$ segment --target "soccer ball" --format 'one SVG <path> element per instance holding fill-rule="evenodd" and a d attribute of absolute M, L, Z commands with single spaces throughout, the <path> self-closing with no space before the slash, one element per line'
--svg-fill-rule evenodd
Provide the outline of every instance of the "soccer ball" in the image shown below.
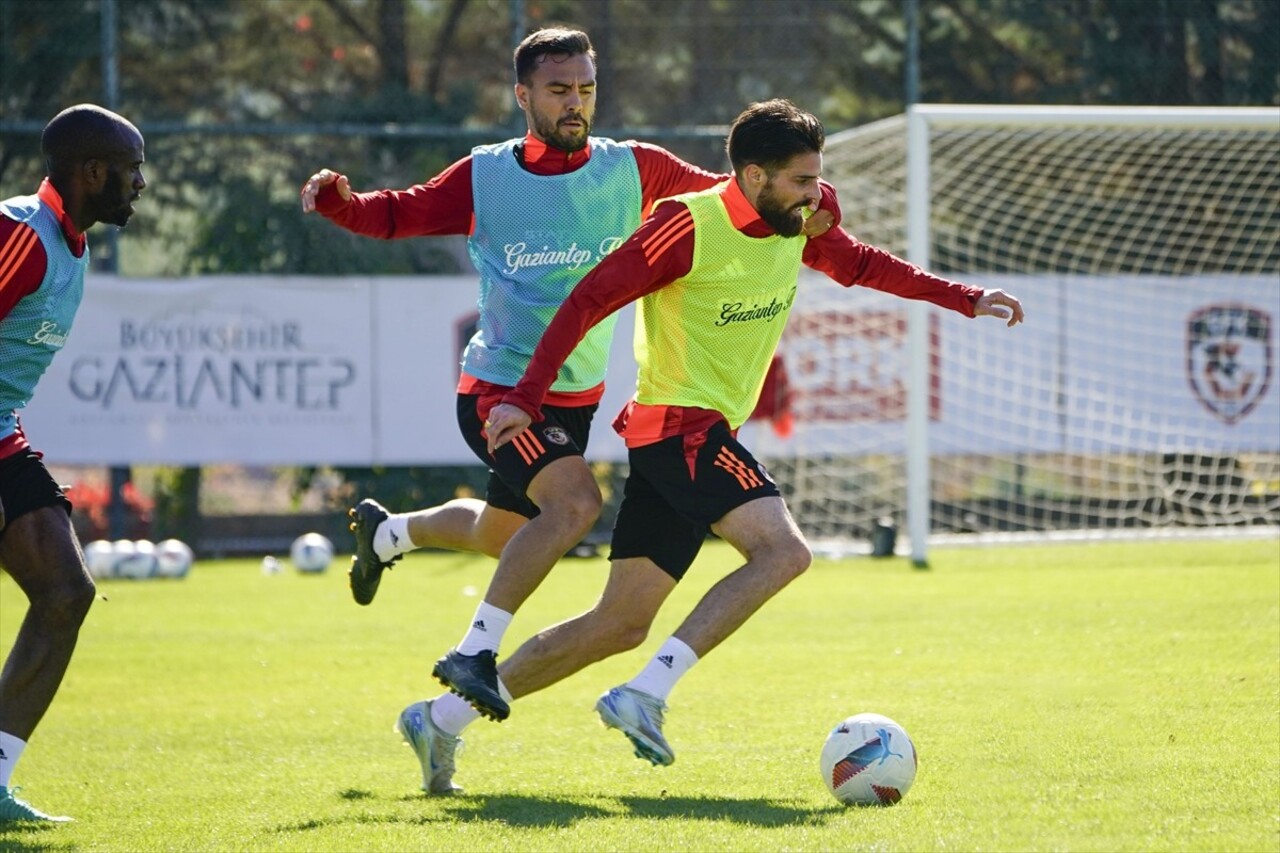
<path fill-rule="evenodd" d="M 150 578 L 156 573 L 158 566 L 154 543 L 144 540 L 119 540 L 114 543 L 115 559 L 114 576 L 134 580 Z"/>
<path fill-rule="evenodd" d="M 194 556 L 191 548 L 182 541 L 175 539 L 167 539 L 157 544 L 155 552 L 158 560 L 158 576 L 169 578 L 184 578 L 192 567 Z"/>
<path fill-rule="evenodd" d="M 320 534 L 312 532 L 304 534 L 295 539 L 291 546 L 290 553 L 291 560 L 297 570 L 304 573 L 320 573 L 325 571 L 333 559 L 334 553 L 334 547 L 329 539 Z"/>
<path fill-rule="evenodd" d="M 110 541 L 100 539 L 88 543 L 84 548 L 85 563 L 91 577 L 95 579 L 111 578 L 115 570 L 115 557 L 113 545 Z"/>
<path fill-rule="evenodd" d="M 848 718 L 835 727 L 827 738 L 822 750 L 820 764 L 823 780 L 835 798 L 846 805 L 892 805 L 906 795 L 914 780 L 917 769 L 917 755 L 914 745 L 904 729 L 891 719 L 877 714 L 863 713 Z"/>

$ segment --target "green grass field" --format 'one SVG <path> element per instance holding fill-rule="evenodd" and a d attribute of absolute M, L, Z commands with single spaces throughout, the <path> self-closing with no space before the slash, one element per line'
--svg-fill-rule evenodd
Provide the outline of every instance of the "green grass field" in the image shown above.
<path fill-rule="evenodd" d="M 447 554 L 413 555 L 388 576 L 372 607 L 355 607 L 345 586 L 345 557 L 322 576 L 262 576 L 256 561 L 199 562 L 186 581 L 103 582 L 64 687 L 22 760 L 16 782 L 35 806 L 78 819 L 68 826 L 0 830 L 0 850 L 527 850 L 1280 851 L 1280 542 L 1255 540 L 935 549 L 929 571 L 914 571 L 905 560 L 821 561 L 690 673 L 673 692 L 666 731 L 679 757 L 672 768 L 654 768 L 633 758 L 622 735 L 601 728 L 591 708 L 599 692 L 633 675 L 704 590 L 737 562 L 725 545 L 710 543 L 642 646 L 517 703 L 510 721 L 471 725 L 459 763 L 460 798 L 422 796 L 417 761 L 390 728 L 403 705 L 439 692 L 428 677 L 432 661 L 459 638 L 491 573 L 491 560 Z M 829 797 L 816 770 L 820 746 L 834 723 L 861 710 L 886 714 L 906 726 L 920 751 L 920 774 L 904 802 L 892 808 L 844 808 Z M 508 634 L 508 650 L 534 630 L 587 608 L 602 586 L 607 563 L 596 559 L 565 561 L 518 616 Z M 0 577 L 0 654 L 10 648 L 26 602 L 7 576 Z"/>

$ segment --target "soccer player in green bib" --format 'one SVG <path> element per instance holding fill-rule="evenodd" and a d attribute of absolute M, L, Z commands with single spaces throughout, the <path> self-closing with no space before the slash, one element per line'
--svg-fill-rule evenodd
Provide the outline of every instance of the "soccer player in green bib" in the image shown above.
<path fill-rule="evenodd" d="M 983 290 L 940 278 L 833 227 L 816 237 L 804 237 L 805 217 L 819 206 L 840 212 L 831 187 L 820 182 L 825 134 L 820 120 L 783 99 L 751 105 L 733 122 L 726 145 L 734 176 L 716 187 L 663 200 L 634 234 L 581 281 L 553 318 L 518 385 L 489 414 L 487 430 L 491 450 L 511 441 L 537 422 L 545 394 L 559 367 L 590 328 L 629 302 L 639 300 L 635 347 L 639 370 L 636 395 L 613 423 L 629 448 L 630 471 L 612 538 L 611 571 L 601 598 L 590 611 L 543 631 L 525 643 L 498 670 L 513 698 L 541 689 L 594 662 L 642 643 L 661 605 L 691 565 L 709 531 L 715 533 L 742 553 L 745 563 L 714 585 L 636 677 L 602 695 L 595 706 L 604 724 L 627 735 L 638 757 L 660 765 L 672 764 L 675 754 L 661 732 L 667 698 L 677 680 L 811 563 L 811 553 L 772 479 L 735 435 L 754 408 L 794 300 L 801 264 L 820 270 L 844 286 L 860 285 L 933 303 L 969 316 L 990 315 L 1014 325 L 1024 320 L 1020 301 L 1001 290 Z"/>

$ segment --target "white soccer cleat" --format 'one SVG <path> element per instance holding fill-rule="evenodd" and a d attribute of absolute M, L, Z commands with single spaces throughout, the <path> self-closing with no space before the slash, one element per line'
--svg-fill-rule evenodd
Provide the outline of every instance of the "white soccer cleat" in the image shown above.
<path fill-rule="evenodd" d="M 649 761 L 653 764 L 666 766 L 674 763 L 674 752 L 662 734 L 662 728 L 666 706 L 660 699 L 630 687 L 620 686 L 612 689 L 600 697 L 595 708 L 605 726 L 619 729 L 628 737 L 635 749 L 636 756 Z"/>
<path fill-rule="evenodd" d="M 415 752 L 421 765 L 423 776 L 422 790 L 430 794 L 452 794 L 461 792 L 462 788 L 453 784 L 452 779 L 455 769 L 455 754 L 462 741 L 459 737 L 447 734 L 436 726 L 432 720 L 430 711 L 432 702 L 428 700 L 411 704 L 402 711 L 394 728 Z"/>
<path fill-rule="evenodd" d="M 72 821 L 71 817 L 49 815 L 35 808 L 25 801 L 16 797 L 19 788 L 0 787 L 0 824 L 11 822 L 63 823 Z"/>

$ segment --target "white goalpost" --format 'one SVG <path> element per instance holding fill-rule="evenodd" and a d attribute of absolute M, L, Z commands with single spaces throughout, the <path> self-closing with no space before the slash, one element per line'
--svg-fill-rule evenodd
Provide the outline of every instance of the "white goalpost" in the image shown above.
<path fill-rule="evenodd" d="M 912 561 L 925 565 L 929 540 L 945 534 L 1062 535 L 1268 529 L 1280 523 L 1280 390 L 1276 383 L 1280 303 L 1280 110 L 1272 108 L 1114 108 L 929 106 L 828 139 L 825 173 L 839 190 L 847 231 L 942 275 L 983 287 L 1002 287 L 1022 298 L 1029 320 L 1012 331 L 993 319 L 969 319 L 863 288 L 842 289 L 818 276 L 804 279 L 781 350 L 790 432 L 757 425 L 752 440 L 784 489 L 798 521 L 819 550 L 858 551 L 883 518 L 906 530 Z"/>

